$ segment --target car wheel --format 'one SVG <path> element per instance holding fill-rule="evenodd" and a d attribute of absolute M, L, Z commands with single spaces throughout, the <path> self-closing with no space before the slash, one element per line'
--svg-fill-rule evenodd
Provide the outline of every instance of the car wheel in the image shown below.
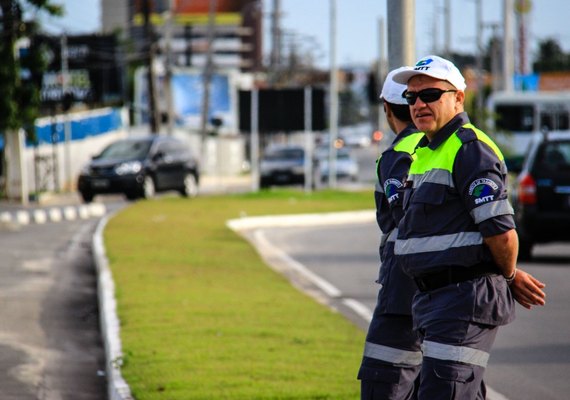
<path fill-rule="evenodd" d="M 195 177 L 192 173 L 188 173 L 184 175 L 183 186 L 180 192 L 184 197 L 196 197 L 198 193 L 198 187 L 197 182 Z"/>
<path fill-rule="evenodd" d="M 130 201 L 134 201 L 138 199 L 140 196 L 140 194 L 134 191 L 130 191 L 125 193 L 125 197 Z"/>
<path fill-rule="evenodd" d="M 94 194 L 90 192 L 80 192 L 81 197 L 84 203 L 90 203 L 92 202 L 94 198 Z"/>
<path fill-rule="evenodd" d="M 142 197 L 146 199 L 149 199 L 155 196 L 155 185 L 152 177 L 147 175 L 144 179 L 142 189 Z"/>

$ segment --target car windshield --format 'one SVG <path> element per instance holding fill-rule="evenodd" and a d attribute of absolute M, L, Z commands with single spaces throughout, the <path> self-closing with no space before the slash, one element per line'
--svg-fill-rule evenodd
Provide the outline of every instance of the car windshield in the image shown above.
<path fill-rule="evenodd" d="M 299 159 L 303 158 L 303 149 L 280 149 L 278 150 L 274 150 L 266 154 L 265 159 L 270 160 L 282 160 Z"/>
<path fill-rule="evenodd" d="M 547 168 L 554 169 L 570 169 L 570 142 L 549 142 L 544 146 L 540 160 L 539 165 Z"/>
<path fill-rule="evenodd" d="M 136 159 L 145 157 L 148 153 L 151 145 L 151 141 L 131 140 L 122 140 L 114 143 L 105 148 L 97 158 L 100 159 Z"/>

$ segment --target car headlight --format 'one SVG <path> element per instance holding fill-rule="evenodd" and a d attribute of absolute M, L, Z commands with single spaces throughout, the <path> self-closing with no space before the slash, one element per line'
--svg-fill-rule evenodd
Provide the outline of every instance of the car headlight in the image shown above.
<path fill-rule="evenodd" d="M 80 172 L 80 175 L 90 175 L 91 171 L 91 168 L 89 164 L 83 166 Z"/>
<path fill-rule="evenodd" d="M 139 161 L 132 161 L 128 162 L 125 162 L 120 164 L 115 167 L 115 173 L 118 175 L 122 175 L 135 174 L 141 171 L 142 167 L 142 163 Z"/>

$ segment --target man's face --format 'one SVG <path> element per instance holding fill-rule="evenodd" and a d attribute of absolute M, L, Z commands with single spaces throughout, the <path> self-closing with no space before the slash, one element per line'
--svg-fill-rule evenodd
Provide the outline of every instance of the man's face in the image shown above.
<path fill-rule="evenodd" d="M 437 100 L 432 102 L 426 103 L 418 97 L 414 105 L 410 105 L 410 110 L 412 119 L 418 130 L 422 131 L 427 135 L 429 139 L 433 138 L 434 134 L 444 126 L 463 109 L 464 92 L 458 91 L 456 92 L 446 92 Z M 419 92 L 425 89 L 435 88 L 443 90 L 457 90 L 449 82 L 422 75 L 417 75 L 408 80 L 408 92 Z"/>

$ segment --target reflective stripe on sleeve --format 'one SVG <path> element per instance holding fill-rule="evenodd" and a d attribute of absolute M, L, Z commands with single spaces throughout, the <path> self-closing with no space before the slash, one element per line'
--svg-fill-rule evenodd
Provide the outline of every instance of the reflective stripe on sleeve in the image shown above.
<path fill-rule="evenodd" d="M 406 255 L 427 252 L 442 251 L 453 248 L 479 245 L 483 243 L 482 235 L 478 232 L 459 232 L 461 233 L 426 237 L 420 238 L 400 239 L 396 240 L 395 247 L 395 255 Z"/>
<path fill-rule="evenodd" d="M 398 233 L 398 229 L 394 228 L 392 231 L 387 234 L 382 233 L 380 241 L 380 247 L 384 246 L 386 243 L 390 242 L 394 243 L 396 240 Z"/>
<path fill-rule="evenodd" d="M 397 238 L 398 234 L 398 228 L 395 228 L 389 233 L 387 237 L 386 242 L 395 242 Z"/>
<path fill-rule="evenodd" d="M 484 351 L 468 347 L 459 346 L 455 346 L 429 341 L 423 341 L 422 348 L 424 357 L 428 357 L 443 360 L 447 360 L 480 366 L 486 368 L 490 354 Z"/>
<path fill-rule="evenodd" d="M 510 214 L 514 214 L 514 211 L 508 200 L 505 199 L 503 200 L 487 203 L 475 208 L 471 211 L 471 215 L 475 223 L 478 224 L 483 221 L 497 216 Z"/>
<path fill-rule="evenodd" d="M 370 342 L 365 342 L 364 356 L 382 361 L 388 362 L 394 364 L 410 366 L 419 366 L 422 362 L 422 351 L 408 351 L 372 343 Z"/>
<path fill-rule="evenodd" d="M 439 169 L 435 168 L 428 171 L 423 174 L 414 174 L 409 176 L 408 180 L 413 181 L 413 187 L 416 188 L 425 183 L 431 183 L 445 185 L 453 189 L 454 185 L 453 180 L 451 172 L 444 169 Z"/>

